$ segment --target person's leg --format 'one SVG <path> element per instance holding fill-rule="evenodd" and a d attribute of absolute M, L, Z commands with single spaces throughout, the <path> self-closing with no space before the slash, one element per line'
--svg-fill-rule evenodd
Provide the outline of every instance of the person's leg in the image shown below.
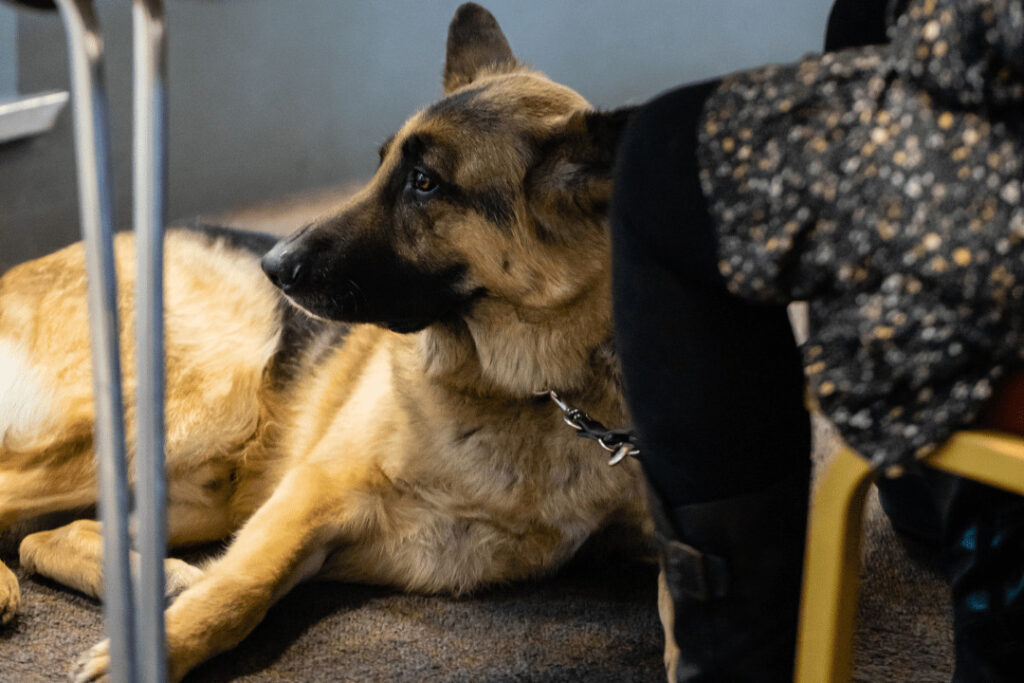
<path fill-rule="evenodd" d="M 713 83 L 673 91 L 638 110 L 620 148 L 613 208 L 614 302 L 618 345 L 632 416 L 637 429 L 662 543 L 664 568 L 675 607 L 675 636 L 681 652 L 678 681 L 737 680 L 782 681 L 791 679 L 807 505 L 810 435 L 801 365 L 784 306 L 755 306 L 728 295 L 718 274 L 714 235 L 697 178 L 696 131 L 702 107 Z"/>
<path fill-rule="evenodd" d="M 754 491 L 806 465 L 809 440 L 808 418 L 803 403 L 804 381 L 799 357 L 784 306 L 752 305 L 729 295 L 718 272 L 714 236 L 697 177 L 695 129 L 709 85 L 703 84 L 678 89 L 644 106 L 634 117 L 620 146 L 613 208 L 613 274 L 618 349 L 625 368 L 628 398 L 647 453 L 643 462 L 655 481 L 671 482 L 671 490 L 658 490 L 667 504 L 700 502 Z"/>
<path fill-rule="evenodd" d="M 894 4 L 894 0 L 836 0 L 830 12 L 827 24 L 824 48 L 826 52 L 840 51 L 849 48 L 888 43 L 887 30 L 890 9 L 896 16 L 902 11 L 898 8 L 907 3 L 896 0 L 899 4 Z"/>
<path fill-rule="evenodd" d="M 1024 498 L 989 486 L 932 470 L 927 476 L 933 487 L 944 523 L 942 538 L 943 554 L 953 601 L 956 660 L 955 683 L 1008 683 L 1021 680 L 1024 669 Z"/>

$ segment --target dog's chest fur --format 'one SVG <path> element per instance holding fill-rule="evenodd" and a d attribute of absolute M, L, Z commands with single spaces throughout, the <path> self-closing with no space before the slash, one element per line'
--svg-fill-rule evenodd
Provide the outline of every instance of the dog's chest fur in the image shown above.
<path fill-rule="evenodd" d="M 616 520 L 642 527 L 644 517 L 640 478 L 634 462 L 611 469 L 598 445 L 578 438 L 561 420 L 560 410 L 545 397 L 480 394 L 464 389 L 458 371 L 441 374 L 423 371 L 432 358 L 420 338 L 357 325 L 340 348 L 327 352 L 312 347 L 305 355 L 311 360 L 295 382 L 272 398 L 266 412 L 282 420 L 262 455 L 271 466 L 245 468 L 250 478 L 241 482 L 236 502 L 243 518 L 273 492 L 281 475 L 299 466 L 316 467 L 325 479 L 344 483 L 354 500 L 360 501 L 367 531 L 362 542 L 351 542 L 328 560 L 322 574 L 337 578 L 395 584 L 407 589 L 465 591 L 488 581 L 524 578 L 544 572 L 568 559 L 591 534 Z M 577 394 L 581 406 L 596 417 L 620 424 L 625 418 L 621 394 L 607 358 L 596 353 L 594 374 Z"/>

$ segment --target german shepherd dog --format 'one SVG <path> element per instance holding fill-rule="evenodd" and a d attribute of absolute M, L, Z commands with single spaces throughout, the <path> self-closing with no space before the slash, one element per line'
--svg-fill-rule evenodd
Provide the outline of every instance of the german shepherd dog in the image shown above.
<path fill-rule="evenodd" d="M 469 3 L 458 10 L 449 28 L 442 100 L 414 115 L 380 150 L 380 166 L 368 185 L 336 212 L 282 240 L 223 230 L 172 230 L 166 236 L 166 443 L 170 546 L 232 538 L 224 553 L 202 568 L 167 559 L 168 592 L 178 594 L 166 613 L 168 672 L 174 681 L 205 660 L 238 644 L 293 585 L 312 577 L 385 585 L 408 591 L 463 593 L 484 585 L 544 575 L 566 561 L 594 533 L 615 523 L 649 531 L 642 480 L 635 463 L 610 468 L 600 450 L 561 425 L 560 410 L 539 393 L 553 388 L 593 416 L 616 426 L 628 422 L 610 337 L 610 250 L 606 222 L 615 144 L 629 112 L 596 113 L 579 94 L 518 63 L 492 15 Z M 77 245 L 11 269 L 0 283 L 0 530 L 28 517 L 88 507 L 96 501 L 92 430 L 93 418 L 82 246 Z M 99 523 L 81 518 L 66 526 L 25 536 L 19 548 L 23 567 L 98 598 L 102 592 Z M 122 330 L 132 330 L 133 243 L 130 233 L 116 237 Z M 78 681 L 102 679 L 110 661 L 103 642 L 77 662 Z M 18 610 L 16 577 L 0 563 L 0 614 L 6 623 Z M 123 332 L 126 396 L 134 392 L 131 338 Z M 129 453 L 135 416 L 128 405 Z"/>

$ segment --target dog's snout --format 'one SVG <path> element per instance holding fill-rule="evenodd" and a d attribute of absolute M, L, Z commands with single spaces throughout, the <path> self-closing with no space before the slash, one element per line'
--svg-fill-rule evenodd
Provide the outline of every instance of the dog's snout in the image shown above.
<path fill-rule="evenodd" d="M 261 258 L 261 267 L 273 284 L 286 292 L 294 288 L 300 283 L 305 271 L 301 256 L 291 246 L 287 241 L 281 241 Z"/>

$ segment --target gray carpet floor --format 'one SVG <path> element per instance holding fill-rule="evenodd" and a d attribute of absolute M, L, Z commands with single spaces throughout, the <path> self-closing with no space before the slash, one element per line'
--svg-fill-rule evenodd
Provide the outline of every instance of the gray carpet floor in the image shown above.
<path fill-rule="evenodd" d="M 656 681 L 661 658 L 652 566 L 621 561 L 600 567 L 575 566 L 546 582 L 496 588 L 462 599 L 397 594 L 387 590 L 341 584 L 313 583 L 300 586 L 269 613 L 261 626 L 236 650 L 218 657 L 189 676 L 188 681 L 550 681 L 565 680 Z M 101 605 L 39 578 L 29 578 L 19 571 L 25 605 L 13 628 L 0 632 L 0 681 L 49 681 L 63 678 L 75 656 L 102 637 Z"/>
<path fill-rule="evenodd" d="M 657 681 L 662 680 L 660 627 L 656 613 L 655 568 L 637 558 L 594 556 L 575 562 L 548 580 L 493 588 L 465 598 L 405 595 L 379 588 L 314 582 L 297 588 L 269 613 L 261 626 L 237 649 L 218 657 L 191 674 L 188 681 Z M 897 681 L 915 683 L 949 680 L 952 672 L 951 610 L 932 551 L 895 535 L 873 497 L 867 514 L 855 663 L 857 682 Z M 0 682 L 61 680 L 75 657 L 102 637 L 101 604 L 17 568 L 16 536 L 0 536 L 0 556 L 18 573 L 23 593 L 23 610 L 13 625 L 0 631 Z M 824 459 L 834 444 L 829 428 L 818 422 L 816 452 Z"/>
<path fill-rule="evenodd" d="M 575 562 L 549 580 L 499 587 L 459 599 L 398 594 L 384 589 L 323 583 L 302 585 L 283 599 L 240 647 L 209 662 L 190 675 L 188 681 L 664 681 L 661 659 L 662 637 L 656 609 L 655 567 L 631 557 L 595 558 Z M 950 680 L 952 669 L 951 607 L 932 551 L 896 536 L 873 496 L 867 514 L 855 663 L 855 680 L 864 683 L 890 682 L 925 683 Z M 24 609 L 11 627 L 0 629 L 0 683 L 64 680 L 72 660 L 102 637 L 101 604 L 38 577 L 28 575 L 17 567 L 17 534 L 0 535 L 0 556 L 19 575 Z M 349 186 L 206 218 L 212 222 L 283 234 L 332 209 L 353 190 Z M 835 436 L 820 419 L 815 428 L 815 460 L 821 463 L 835 450 Z"/>

